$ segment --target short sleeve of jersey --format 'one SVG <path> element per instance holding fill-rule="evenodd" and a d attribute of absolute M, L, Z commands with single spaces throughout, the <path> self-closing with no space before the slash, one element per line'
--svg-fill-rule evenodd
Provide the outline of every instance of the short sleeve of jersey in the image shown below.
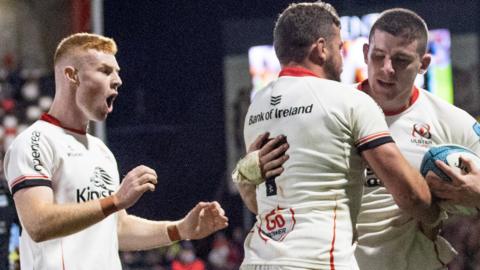
<path fill-rule="evenodd" d="M 471 119 L 472 120 L 470 123 L 471 129 L 467 134 L 469 141 L 470 139 L 471 145 L 468 147 L 472 150 L 478 155 L 480 156 L 480 123 L 478 123 L 472 116 Z"/>
<path fill-rule="evenodd" d="M 357 94 L 351 115 L 353 136 L 355 140 L 355 145 L 359 153 L 360 153 L 366 150 L 374 148 L 386 143 L 393 142 L 389 129 L 385 121 L 385 117 L 378 104 L 372 99 L 362 92 L 356 92 Z"/>
<path fill-rule="evenodd" d="M 449 126 L 453 139 L 454 143 L 459 144 L 465 146 L 480 156 L 480 124 L 471 116 L 467 113 L 463 111 L 460 112 L 463 114 L 459 114 L 455 121 L 450 119 L 451 126 Z"/>
<path fill-rule="evenodd" d="M 36 186 L 52 186 L 51 180 L 53 159 L 51 148 L 47 140 L 41 131 L 32 129 L 27 129 L 24 133 L 20 134 L 15 140 L 7 152 L 4 159 L 5 174 L 12 195 L 17 191 L 24 188 Z"/>

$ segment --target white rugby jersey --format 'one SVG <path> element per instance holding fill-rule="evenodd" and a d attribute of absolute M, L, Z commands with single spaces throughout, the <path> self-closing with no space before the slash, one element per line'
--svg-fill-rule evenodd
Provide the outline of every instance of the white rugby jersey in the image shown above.
<path fill-rule="evenodd" d="M 8 150 L 5 157 L 5 172 L 12 194 L 21 189 L 37 186 L 47 186 L 52 188 L 54 195 L 54 200 L 56 204 L 79 203 L 108 196 L 118 188 L 119 178 L 116 161 L 113 155 L 101 140 L 83 132 L 62 128 L 58 120 L 45 113 L 40 120 L 36 122 L 19 135 Z M 22 231 L 20 243 L 21 270 L 64 270 L 121 269 L 118 251 L 117 226 L 117 215 L 113 214 L 100 222 L 72 235 L 38 243 L 33 241 L 26 230 Z"/>
<path fill-rule="evenodd" d="M 367 95 L 349 86 L 334 81 L 317 78 L 311 71 L 300 68 L 286 68 L 281 71 L 278 78 L 255 96 L 246 116 L 244 131 L 246 145 L 250 145 L 259 134 L 268 131 L 272 137 L 282 134 L 286 135 L 290 147 L 287 152 L 290 158 L 284 165 L 285 170 L 283 174 L 275 179 L 269 179 L 258 186 L 256 192 L 258 207 L 258 215 L 254 227 L 245 240 L 245 258 L 241 268 L 248 269 L 256 265 L 274 265 L 313 269 L 357 269 L 354 257 L 354 232 L 356 217 L 359 210 L 362 192 L 362 175 L 364 168 L 360 152 L 392 141 L 382 113 L 377 104 Z"/>
<path fill-rule="evenodd" d="M 419 230 L 416 221 L 398 207 L 393 198 L 372 171 L 367 169 L 364 194 L 360 213 L 358 218 L 357 227 L 359 239 L 355 256 L 361 269 L 378 270 L 390 269 L 401 270 L 407 270 L 420 269 L 425 270 L 440 269 L 453 259 L 456 254 L 454 250 L 446 240 L 440 237 L 434 242 L 425 237 Z M 444 101 L 425 90 L 414 87 L 410 101 L 410 106 L 404 111 L 390 114 L 386 113 L 386 120 L 395 141 L 403 154 L 412 166 L 419 169 L 424 155 L 430 147 L 440 144 L 452 143 L 464 146 L 480 154 L 480 127 L 476 120 L 464 111 Z M 358 88 L 362 88 L 368 82 L 364 81 Z"/>

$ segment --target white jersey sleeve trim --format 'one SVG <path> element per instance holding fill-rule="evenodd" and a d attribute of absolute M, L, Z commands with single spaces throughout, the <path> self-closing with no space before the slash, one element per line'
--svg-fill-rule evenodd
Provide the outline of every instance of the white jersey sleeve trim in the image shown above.
<path fill-rule="evenodd" d="M 46 176 L 42 175 L 35 175 L 31 176 L 21 176 L 13 180 L 10 186 L 10 189 L 13 196 L 18 190 L 29 187 L 38 186 L 46 186 L 52 188 L 52 184 L 50 179 Z"/>
<path fill-rule="evenodd" d="M 384 131 L 386 132 L 381 132 L 369 135 L 358 140 L 355 144 L 357 148 L 359 153 L 360 153 L 366 150 L 374 148 L 387 143 L 394 142 L 393 138 L 391 136 L 389 131 Z"/>

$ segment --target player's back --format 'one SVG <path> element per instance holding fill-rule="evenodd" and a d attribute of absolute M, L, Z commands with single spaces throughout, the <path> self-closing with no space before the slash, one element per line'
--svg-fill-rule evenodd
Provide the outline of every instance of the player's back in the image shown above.
<path fill-rule="evenodd" d="M 334 262 L 336 269 L 351 269 L 353 229 L 360 202 L 362 189 L 361 178 L 363 166 L 357 146 L 389 133 L 377 105 L 365 94 L 337 82 L 306 75 L 302 76 L 283 76 L 258 93 L 251 105 L 245 121 L 245 139 L 248 146 L 258 134 L 267 131 L 273 136 L 285 134 L 290 146 L 288 153 L 290 159 L 284 164 L 285 172 L 275 180 L 268 180 L 257 187 L 258 212 L 256 230 L 246 241 L 246 264 L 260 264 L 272 259 L 276 264 L 324 269 Z M 372 124 L 365 124 L 358 117 L 367 117 L 372 110 Z"/>
<path fill-rule="evenodd" d="M 282 77 L 258 94 L 255 98 L 248 112 L 245 125 L 245 135 L 247 146 L 260 132 L 269 131 L 272 137 L 283 133 L 287 138 L 290 147 L 289 152 L 290 160 L 284 165 L 286 169 L 284 173 L 276 179 L 278 196 L 273 199 L 264 192 L 259 192 L 262 200 L 259 212 L 267 211 L 278 204 L 291 207 L 301 207 L 323 206 L 329 209 L 334 209 L 337 200 L 345 199 L 345 188 L 358 188 L 363 167 L 359 156 L 354 145 L 355 140 L 352 129 L 352 122 L 350 118 L 355 108 L 350 100 L 358 98 L 354 90 L 338 82 L 311 77 Z M 348 183 L 351 178 L 357 179 L 356 183 Z"/>

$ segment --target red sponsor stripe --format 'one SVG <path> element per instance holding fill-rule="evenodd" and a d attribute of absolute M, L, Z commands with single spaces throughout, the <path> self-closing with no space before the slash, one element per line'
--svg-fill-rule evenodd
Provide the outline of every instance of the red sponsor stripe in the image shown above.
<path fill-rule="evenodd" d="M 367 142 L 371 141 L 380 137 L 383 137 L 390 136 L 390 132 L 386 131 L 384 132 L 382 132 L 370 135 L 366 137 L 362 138 L 361 139 L 357 141 L 356 146 L 359 146 Z"/>
<path fill-rule="evenodd" d="M 335 270 L 334 257 L 334 252 L 336 236 L 336 217 L 337 205 L 336 203 L 334 210 L 333 228 L 333 235 L 331 244 L 330 255 L 330 270 Z"/>
<path fill-rule="evenodd" d="M 28 176 L 22 176 L 18 177 L 12 181 L 11 187 L 12 187 L 21 182 L 28 179 L 38 179 L 40 178 L 45 179 L 49 179 L 49 177 L 44 175 L 33 175 Z"/>
<path fill-rule="evenodd" d="M 20 179 L 27 178 L 48 178 L 47 176 L 43 175 L 24 175 L 20 176 L 13 180 L 13 182 L 14 182 Z"/>

